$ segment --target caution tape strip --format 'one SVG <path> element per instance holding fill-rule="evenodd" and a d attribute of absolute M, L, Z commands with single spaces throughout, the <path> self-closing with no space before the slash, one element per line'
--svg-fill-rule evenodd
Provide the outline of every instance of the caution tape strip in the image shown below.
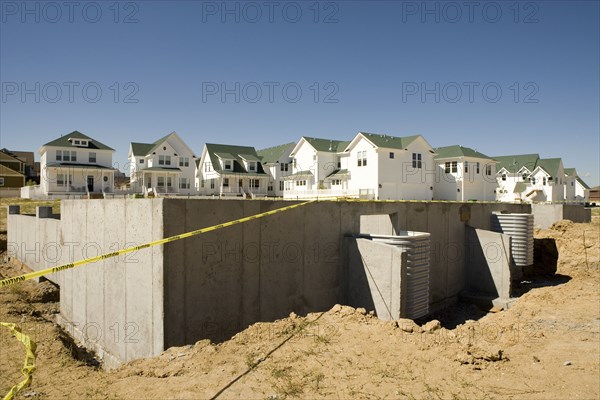
<path fill-rule="evenodd" d="M 30 337 L 22 333 L 20 328 L 16 324 L 12 323 L 0 322 L 0 326 L 3 326 L 9 329 L 12 333 L 25 347 L 26 351 L 24 364 L 20 371 L 26 378 L 12 387 L 9 392 L 5 395 L 4 400 L 10 400 L 22 389 L 30 385 L 32 378 L 32 374 L 36 368 L 36 345 L 34 341 L 30 339 Z"/>
<path fill-rule="evenodd" d="M 66 264 L 41 270 L 2 280 L 0 280 L 0 288 L 43 276 L 70 269 L 94 262 L 99 261 L 147 248 L 175 241 L 220 229 L 283 212 L 312 203 L 314 201 L 308 201 L 296 204 L 254 215 L 208 227 L 173 236 L 136 246 L 127 248 L 117 251 L 100 255 Z"/>

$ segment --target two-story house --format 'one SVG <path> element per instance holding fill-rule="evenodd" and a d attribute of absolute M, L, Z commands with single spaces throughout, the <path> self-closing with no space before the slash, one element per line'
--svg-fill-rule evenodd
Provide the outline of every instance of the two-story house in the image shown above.
<path fill-rule="evenodd" d="M 533 201 L 538 202 L 563 202 L 565 191 L 565 175 L 562 160 L 559 158 L 550 158 L 546 159 L 539 159 L 535 169 L 530 176 L 530 183 L 528 186 L 526 196 Z"/>
<path fill-rule="evenodd" d="M 81 194 L 88 193 L 112 193 L 114 188 L 114 176 L 115 170 L 112 164 L 114 149 L 78 131 L 73 131 L 43 145 L 39 151 L 41 169 L 40 188 L 43 195 L 55 194 L 62 195 L 68 193 Z"/>
<path fill-rule="evenodd" d="M 564 168 L 565 176 L 565 201 L 571 203 L 586 203 L 589 199 L 589 191 L 590 187 L 579 177 L 577 172 L 575 168 Z"/>
<path fill-rule="evenodd" d="M 135 190 L 146 194 L 150 193 L 159 194 L 192 194 L 197 192 L 194 185 L 196 168 L 196 157 L 191 149 L 175 131 L 151 143 L 145 143 L 131 142 L 128 155 L 130 166 L 130 186 Z"/>
<path fill-rule="evenodd" d="M 196 181 L 199 193 L 204 195 L 227 196 L 260 197 L 267 196 L 267 188 L 270 177 L 264 170 L 261 160 L 253 147 L 206 143 L 197 166 Z"/>
<path fill-rule="evenodd" d="M 311 198 L 331 196 L 342 196 L 347 195 L 349 176 L 346 162 L 348 157 L 343 151 L 350 142 L 302 136 L 290 153 L 292 160 L 292 173 L 284 178 L 284 198 Z"/>
<path fill-rule="evenodd" d="M 371 197 L 383 200 L 431 200 L 433 196 L 433 188 L 436 174 L 434 159 L 435 151 L 422 135 L 399 137 L 382 134 L 359 132 L 345 148 L 348 161 L 348 170 L 351 178 L 348 182 L 348 189 L 360 192 L 360 197 Z"/>
<path fill-rule="evenodd" d="M 496 169 L 496 178 L 498 185 L 496 192 L 496 200 L 503 202 L 522 202 L 529 201 L 527 197 L 532 197 L 536 193 L 527 190 L 530 185 L 530 176 L 535 169 L 540 158 L 538 154 L 523 154 L 521 155 L 493 156 L 492 158 L 498 162 Z"/>
<path fill-rule="evenodd" d="M 497 184 L 496 175 L 496 166 L 497 162 L 488 156 L 473 149 L 457 145 L 440 147 L 433 150 L 437 153 L 434 158 L 437 168 L 436 180 L 434 186 L 434 200 L 466 201 L 474 200 L 481 201 L 495 201 Z"/>
<path fill-rule="evenodd" d="M 256 151 L 261 160 L 264 170 L 269 174 L 269 180 L 267 184 L 267 192 L 268 196 L 282 197 L 284 190 L 284 177 L 292 174 L 292 158 L 290 155 L 296 143 L 288 143 L 285 144 L 260 150 Z"/>

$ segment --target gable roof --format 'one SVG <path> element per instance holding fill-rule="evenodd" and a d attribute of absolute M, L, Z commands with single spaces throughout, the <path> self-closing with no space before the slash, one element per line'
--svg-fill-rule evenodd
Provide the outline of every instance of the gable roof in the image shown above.
<path fill-rule="evenodd" d="M 492 158 L 471 148 L 465 147 L 458 145 L 453 145 L 451 146 L 439 147 L 434 149 L 437 154 L 434 159 L 456 158 L 463 157 L 468 157 L 493 160 Z"/>
<path fill-rule="evenodd" d="M 576 169 L 574 168 L 564 168 L 564 171 L 565 175 L 570 176 L 576 176 Z"/>
<path fill-rule="evenodd" d="M 385 148 L 404 149 L 411 143 L 422 135 L 416 135 L 401 137 L 397 137 L 384 134 L 378 134 L 372 133 L 360 132 L 358 133 L 362 135 L 367 139 L 372 142 L 375 146 Z"/>
<path fill-rule="evenodd" d="M 265 175 L 262 165 L 254 147 L 206 143 L 205 147 L 213 168 L 215 172 L 221 173 L 222 171 L 221 165 L 219 161 L 219 155 L 227 159 L 233 159 L 233 170 L 230 172 L 239 173 Z M 245 168 L 243 158 L 252 161 L 259 161 L 257 164 L 257 172 L 248 172 Z"/>
<path fill-rule="evenodd" d="M 559 158 L 550 158 L 546 159 L 539 159 L 538 162 L 537 167 L 540 167 L 550 175 L 554 177 L 558 177 L 559 168 L 561 163 L 561 159 Z"/>
<path fill-rule="evenodd" d="M 292 142 L 256 151 L 258 155 L 264 164 L 270 163 L 274 163 L 282 157 L 287 150 L 289 157 L 289 152 L 291 152 L 291 148 L 296 144 Z"/>
<path fill-rule="evenodd" d="M 88 140 L 88 146 L 77 146 L 83 148 L 103 150 L 109 150 L 114 151 L 114 149 L 84 134 L 78 131 L 73 131 L 43 145 L 42 148 L 47 146 L 66 147 L 73 147 L 69 139 L 81 139 Z"/>
<path fill-rule="evenodd" d="M 521 168 L 526 167 L 529 171 L 533 171 L 536 167 L 539 159 L 539 154 L 524 154 L 522 155 L 494 156 L 491 158 L 498 161 L 497 170 L 498 172 L 503 168 L 507 170 L 510 173 L 517 173 Z"/>
<path fill-rule="evenodd" d="M 338 152 L 344 151 L 345 147 L 351 142 L 347 141 L 343 141 L 327 139 L 309 137 L 303 136 L 304 139 L 314 148 L 318 151 L 329 152 L 337 153 Z"/>
<path fill-rule="evenodd" d="M 578 175 L 576 179 L 584 188 L 585 189 L 590 189 L 590 188 Z"/>
<path fill-rule="evenodd" d="M 173 135 L 178 135 L 174 131 L 166 135 L 151 143 L 131 142 L 131 149 L 134 156 L 145 156 L 150 154 L 162 143 L 166 140 Z M 189 148 L 184 142 L 185 146 Z M 189 150 L 193 153 L 193 151 Z"/>
<path fill-rule="evenodd" d="M 24 164 L 25 162 L 12 154 L 7 152 L 3 150 L 0 150 L 0 161 L 15 162 L 19 163 Z"/>
<path fill-rule="evenodd" d="M 24 175 L 4 165 L 1 165 L 0 163 L 0 176 L 13 176 L 24 177 Z"/>

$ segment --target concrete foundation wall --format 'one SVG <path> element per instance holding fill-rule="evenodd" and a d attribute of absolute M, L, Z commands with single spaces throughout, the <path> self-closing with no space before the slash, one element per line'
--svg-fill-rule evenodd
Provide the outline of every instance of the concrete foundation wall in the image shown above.
<path fill-rule="evenodd" d="M 465 292 L 471 295 L 488 298 L 492 301 L 498 299 L 503 302 L 507 302 L 511 295 L 511 282 L 521 276 L 511 257 L 511 247 L 510 236 L 503 234 L 480 229 L 467 228 L 466 234 L 467 242 L 467 250 L 465 284 Z"/>
<path fill-rule="evenodd" d="M 343 237 L 359 233 L 371 223 L 377 223 L 375 229 L 398 231 L 407 230 L 430 233 L 430 312 L 453 303 L 465 286 L 465 230 L 467 224 L 482 229 L 490 229 L 490 214 L 494 211 L 530 213 L 530 205 L 512 204 L 397 202 L 318 202 L 272 216 L 140 251 L 56 274 L 54 279 L 61 285 L 61 322 L 69 332 L 105 357 L 108 367 L 121 362 L 158 354 L 167 347 L 191 343 L 204 338 L 223 340 L 256 321 L 268 321 L 287 316 L 292 311 L 300 314 L 326 310 L 347 300 L 344 277 Z M 193 230 L 283 207 L 294 202 L 270 201 L 175 199 L 68 200 L 61 203 L 61 217 L 56 240 L 63 250 L 58 265 Z M 52 240 L 52 226 L 37 227 L 50 235 L 45 237 L 26 235 L 33 227 L 30 216 L 9 219 L 9 235 L 22 241 L 28 246 Z M 361 226 L 361 216 L 379 216 L 377 221 Z"/>
<path fill-rule="evenodd" d="M 397 247 L 367 239 L 348 237 L 343 240 L 347 255 L 347 304 L 354 307 L 362 307 L 368 310 L 374 310 L 379 319 L 388 320 L 395 320 L 406 317 L 404 311 L 406 287 L 406 271 L 407 267 L 405 251 Z"/>
<path fill-rule="evenodd" d="M 554 222 L 565 219 L 578 223 L 584 223 L 591 222 L 591 209 L 587 208 L 587 209 L 582 205 L 558 204 L 531 204 L 532 212 L 534 215 L 534 225 L 536 228 L 545 229 L 549 228 Z"/>

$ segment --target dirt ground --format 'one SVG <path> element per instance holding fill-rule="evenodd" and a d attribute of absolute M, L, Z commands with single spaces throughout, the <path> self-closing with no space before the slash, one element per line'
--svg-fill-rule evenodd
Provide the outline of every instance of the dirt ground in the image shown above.
<path fill-rule="evenodd" d="M 169 349 L 158 357 L 132 362 L 108 373 L 98 366 L 92 355 L 80 349 L 52 322 L 59 305 L 53 301 L 57 294 L 51 284 L 29 282 L 0 289 L 0 321 L 18 323 L 37 343 L 37 366 L 32 385 L 21 392 L 17 398 L 267 398 L 272 399 L 297 398 L 435 399 L 600 399 L 600 225 L 597 220 L 590 224 L 574 224 L 569 221 L 559 221 L 550 229 L 536 232 L 536 238 L 555 239 L 559 253 L 557 274 L 530 278 L 522 284 L 523 295 L 508 311 L 481 310 L 475 306 L 460 303 L 420 326 L 409 320 L 381 322 L 364 310 L 337 305 L 327 312 L 300 317 L 295 315 L 272 323 L 256 323 L 230 340 L 216 345 L 204 340 L 189 346 Z M 0 329 L 0 394 L 4 393 L 21 378 L 19 370 L 23 362 L 24 348 L 4 329 Z M 0 268 L 0 274 L 7 278 L 20 272 L 5 262 Z"/>

